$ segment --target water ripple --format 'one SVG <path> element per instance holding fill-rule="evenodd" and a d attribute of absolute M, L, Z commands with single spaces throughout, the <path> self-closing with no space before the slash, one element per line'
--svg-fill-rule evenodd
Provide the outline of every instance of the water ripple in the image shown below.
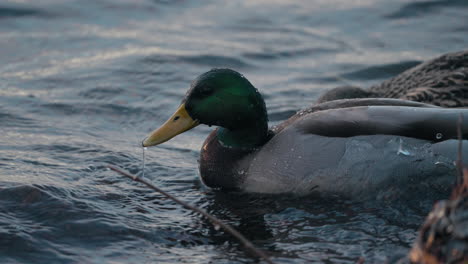
<path fill-rule="evenodd" d="M 421 61 L 403 61 L 401 62 L 388 64 L 378 65 L 370 67 L 347 73 L 341 74 L 342 77 L 354 80 L 364 80 L 379 79 L 390 78 L 404 71 L 421 63 Z"/>
<path fill-rule="evenodd" d="M 29 118 L 22 117 L 14 114 L 0 112 L 0 122 L 2 126 L 9 127 L 30 127 L 38 125 L 36 124 L 38 123 L 34 120 Z"/>
<path fill-rule="evenodd" d="M 39 9 L 27 8 L 22 7 L 4 6 L 0 6 L 0 18 L 17 17 L 27 16 L 31 16 L 46 17 L 48 14 Z"/>
<path fill-rule="evenodd" d="M 431 14 L 439 12 L 441 8 L 458 7 L 464 7 L 468 6 L 468 2 L 464 0 L 449 0 L 447 1 L 441 0 L 437 1 L 424 1 L 406 4 L 397 11 L 387 15 L 387 18 L 394 19 L 401 19 L 413 17 L 424 16 L 431 15 Z"/>
<path fill-rule="evenodd" d="M 313 103 L 322 91 L 340 85 L 366 86 L 397 74 L 421 61 L 442 53 L 466 48 L 468 44 L 465 21 L 468 6 L 464 0 L 409 2 L 405 0 L 387 1 L 368 0 L 360 1 L 333 0 L 329 1 L 230 1 L 220 5 L 214 1 L 119 0 L 73 1 L 42 0 L 38 1 L 12 0 L 0 6 L 0 61 L 0 192 L 0 263 L 143 263 L 147 262 L 170 263 L 252 263 L 234 238 L 215 229 L 196 214 L 187 211 L 141 185 L 106 169 L 108 164 L 119 166 L 136 175 L 142 175 L 140 141 L 153 129 L 164 122 L 180 102 L 194 77 L 213 67 L 231 67 L 241 71 L 265 96 L 271 124 L 275 124 Z M 145 176 L 159 186 L 184 200 L 195 204 L 230 223 L 280 263 L 354 263 L 361 256 L 369 263 L 383 263 L 396 255 L 405 254 L 434 199 L 430 194 L 398 194 L 395 199 L 385 200 L 385 189 L 377 201 L 346 201 L 338 197 L 257 195 L 208 189 L 199 179 L 197 160 L 203 140 L 213 128 L 199 127 L 147 152 Z M 446 189 L 436 196 L 446 198 Z"/>
<path fill-rule="evenodd" d="M 198 56 L 190 56 L 182 57 L 181 60 L 187 62 L 199 65 L 211 67 L 229 67 L 239 69 L 247 68 L 252 66 L 238 58 L 224 56 L 204 55 L 200 55 Z"/>

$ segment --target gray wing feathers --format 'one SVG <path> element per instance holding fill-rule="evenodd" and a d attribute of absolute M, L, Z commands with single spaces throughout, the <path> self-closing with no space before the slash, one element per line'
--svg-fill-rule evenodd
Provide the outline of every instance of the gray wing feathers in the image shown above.
<path fill-rule="evenodd" d="M 378 134 L 402 136 L 434 141 L 434 142 L 457 138 L 457 125 L 460 114 L 466 117 L 466 121 L 462 123 L 462 133 L 464 138 L 468 137 L 468 109 L 452 109 L 430 108 L 374 106 L 368 106 L 366 107 L 358 107 L 321 111 L 307 115 L 293 124 L 300 131 L 307 134 L 312 134 L 333 137 L 349 137 L 361 135 L 376 135 Z"/>

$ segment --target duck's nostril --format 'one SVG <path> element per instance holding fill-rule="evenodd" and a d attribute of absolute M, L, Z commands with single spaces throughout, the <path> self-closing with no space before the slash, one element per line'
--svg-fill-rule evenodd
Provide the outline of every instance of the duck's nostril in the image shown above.
<path fill-rule="evenodd" d="M 173 121 L 177 121 L 180 117 L 181 116 L 178 116 L 174 117 Z"/>

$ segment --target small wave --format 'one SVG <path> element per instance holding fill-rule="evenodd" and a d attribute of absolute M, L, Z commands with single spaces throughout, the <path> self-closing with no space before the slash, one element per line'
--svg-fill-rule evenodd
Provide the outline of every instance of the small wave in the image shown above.
<path fill-rule="evenodd" d="M 0 201 L 5 204 L 6 202 L 19 205 L 24 205 L 45 202 L 55 199 L 53 194 L 52 196 L 50 193 L 54 193 L 59 194 L 59 196 L 63 196 L 64 192 L 59 189 L 54 187 L 50 187 L 35 185 L 20 185 L 16 186 L 6 187 L 0 190 Z"/>
<path fill-rule="evenodd" d="M 31 16 L 46 16 L 46 13 L 38 9 L 26 8 L 21 7 L 5 6 L 0 6 L 0 18 L 14 17 Z"/>
<path fill-rule="evenodd" d="M 320 55 L 328 53 L 335 53 L 342 49 L 334 48 L 310 48 L 306 49 L 287 50 L 274 52 L 252 52 L 244 53 L 243 56 L 250 59 L 266 60 L 270 60 L 284 58 L 290 58 L 303 57 L 311 55 Z"/>
<path fill-rule="evenodd" d="M 225 56 L 213 55 L 201 55 L 197 56 L 186 56 L 181 58 L 180 60 L 186 62 L 194 64 L 212 67 L 230 67 L 240 69 L 238 68 L 243 68 L 252 67 L 249 64 L 239 59 Z"/>
<path fill-rule="evenodd" d="M 52 111 L 54 115 L 86 115 L 90 114 L 97 115 L 127 115 L 131 114 L 140 115 L 144 111 L 143 108 L 137 107 L 133 107 L 129 105 L 113 103 L 94 104 L 94 103 L 81 104 L 73 103 L 63 103 L 58 102 L 54 103 L 46 103 L 41 105 L 41 111 Z"/>
<path fill-rule="evenodd" d="M 125 91 L 121 88 L 109 87 L 98 87 L 79 93 L 79 95 L 85 97 L 83 98 L 96 99 L 109 99 L 114 97 L 120 94 Z"/>
<path fill-rule="evenodd" d="M 0 123 L 2 126 L 15 127 L 31 127 L 36 125 L 36 121 L 32 119 L 22 117 L 18 115 L 8 113 L 4 113 L 0 112 Z"/>
<path fill-rule="evenodd" d="M 451 0 L 447 1 L 427 1 L 410 3 L 405 5 L 397 11 L 390 14 L 385 17 L 392 19 L 400 19 L 405 18 L 422 16 L 426 16 L 430 15 L 435 12 L 440 12 L 441 8 L 452 7 L 458 7 L 462 6 L 463 7 L 468 6 L 468 1 L 464 0 Z"/>
<path fill-rule="evenodd" d="M 341 74 L 340 76 L 346 79 L 357 80 L 368 80 L 389 78 L 394 76 L 400 73 L 421 63 L 420 61 L 404 61 L 398 63 L 379 65 L 368 67 L 355 71 L 347 73 Z"/>
<path fill-rule="evenodd" d="M 185 55 L 181 56 L 165 55 L 161 55 L 160 54 L 149 56 L 144 58 L 142 62 L 147 64 L 158 65 L 169 63 L 171 64 L 179 62 L 206 66 L 213 67 L 224 67 L 243 68 L 250 67 L 252 66 L 240 59 L 232 57 L 227 56 L 213 55 Z"/>
<path fill-rule="evenodd" d="M 78 108 L 73 105 L 64 103 L 46 103 L 41 106 L 42 109 L 46 109 L 51 110 L 55 113 L 57 114 L 59 113 L 65 115 L 70 115 L 82 113 L 81 112 Z"/>
<path fill-rule="evenodd" d="M 333 83 L 342 82 L 344 78 L 340 78 L 339 76 L 326 76 L 322 77 L 309 77 L 297 78 L 294 80 L 300 83 Z"/>

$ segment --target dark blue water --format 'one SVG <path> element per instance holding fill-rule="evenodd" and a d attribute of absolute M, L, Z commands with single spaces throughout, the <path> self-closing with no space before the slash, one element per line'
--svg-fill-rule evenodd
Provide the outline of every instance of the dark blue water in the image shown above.
<path fill-rule="evenodd" d="M 118 165 L 135 174 L 142 175 L 141 141 L 147 133 L 162 123 L 176 108 L 193 78 L 213 67 L 230 67 L 243 73 L 265 96 L 272 124 L 277 123 L 310 104 L 326 89 L 345 84 L 368 86 L 394 75 L 421 61 L 446 52 L 468 48 L 468 2 L 464 0 L 440 1 L 333 0 L 329 1 L 224 1 L 76 0 L 6 0 L 0 4 L 0 263 L 248 263 L 252 261 L 233 238 L 214 229 L 199 216 L 184 210 L 157 194 L 106 169 L 105 164 Z M 354 263 L 361 256 L 369 263 L 380 263 L 408 250 L 433 201 L 421 198 L 395 202 L 381 197 L 375 201 L 352 202 L 333 198 L 274 196 L 263 196 L 217 192 L 204 187 L 198 178 L 197 160 L 201 143 L 212 128 L 198 127 L 192 131 L 147 152 L 146 176 L 159 186 L 184 200 L 197 205 L 232 224 L 279 263 L 321 262 L 326 263 Z"/>

